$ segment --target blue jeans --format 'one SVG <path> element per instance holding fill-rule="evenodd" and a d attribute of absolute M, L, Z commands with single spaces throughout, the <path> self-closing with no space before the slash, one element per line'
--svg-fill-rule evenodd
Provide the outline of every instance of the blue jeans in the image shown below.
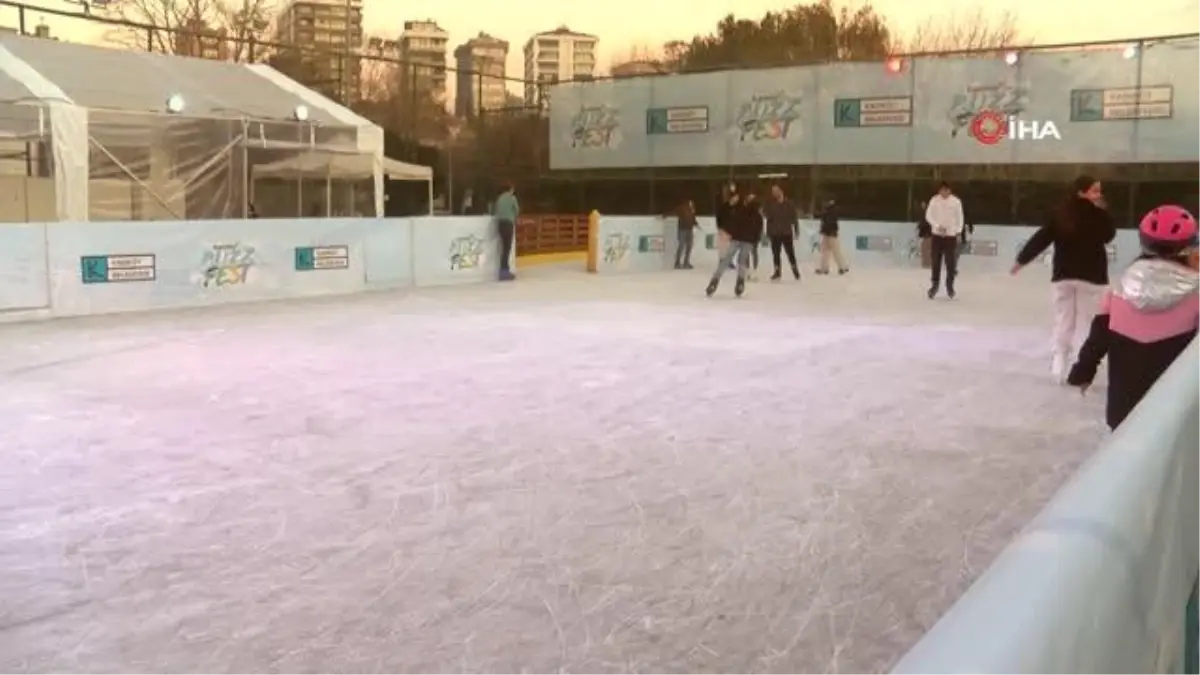
<path fill-rule="evenodd" d="M 730 264 L 736 261 L 737 267 L 737 277 L 740 281 L 745 279 L 747 268 L 750 262 L 750 258 L 756 246 L 754 243 L 732 241 L 722 255 L 712 276 L 712 281 L 718 282 L 724 274 Z"/>

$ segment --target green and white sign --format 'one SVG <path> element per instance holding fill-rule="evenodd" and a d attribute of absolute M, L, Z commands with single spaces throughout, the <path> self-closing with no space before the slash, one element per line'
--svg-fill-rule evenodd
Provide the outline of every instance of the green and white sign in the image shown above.
<path fill-rule="evenodd" d="M 709 108 L 705 106 L 692 106 L 690 107 L 652 108 L 646 110 L 646 135 L 705 133 L 709 131 Z"/>
<path fill-rule="evenodd" d="M 1169 119 L 1173 117 L 1173 86 L 1169 85 L 1153 86 L 1072 90 L 1071 95 L 1071 122 L 1120 121 L 1150 119 Z"/>
<path fill-rule="evenodd" d="M 295 252 L 295 271 L 340 270 L 349 269 L 349 246 L 321 246 L 319 247 L 296 247 Z"/>
<path fill-rule="evenodd" d="M 900 96 L 898 97 L 880 97 L 835 99 L 834 104 L 834 126 L 838 128 L 886 127 L 912 127 L 913 111 L 913 100 L 911 96 Z"/>
<path fill-rule="evenodd" d="M 143 281 L 154 281 L 156 277 L 156 257 L 152 254 L 119 254 L 115 255 L 91 255 L 81 257 L 81 281 L 85 284 Z"/>

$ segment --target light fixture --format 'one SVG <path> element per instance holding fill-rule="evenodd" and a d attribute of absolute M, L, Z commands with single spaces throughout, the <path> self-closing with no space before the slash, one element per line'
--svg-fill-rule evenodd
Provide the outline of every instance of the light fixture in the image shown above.
<path fill-rule="evenodd" d="M 173 94 L 166 100 L 166 108 L 169 113 L 176 114 L 180 113 L 184 110 L 185 104 L 183 97 L 179 94 Z"/>
<path fill-rule="evenodd" d="M 1004 58 L 1006 64 L 1010 66 L 1015 66 L 1019 62 L 1020 58 L 1020 53 L 1015 51 L 1007 52 Z"/>
<path fill-rule="evenodd" d="M 1137 45 L 1128 45 L 1123 50 L 1122 54 L 1125 59 L 1132 59 L 1136 57 L 1139 51 Z"/>
<path fill-rule="evenodd" d="M 305 105 L 301 104 L 296 106 L 293 112 L 294 120 L 302 122 L 307 121 L 309 117 L 309 113 L 308 109 Z"/>
<path fill-rule="evenodd" d="M 894 57 L 887 60 L 886 65 L 888 72 L 893 73 L 900 73 L 903 69 L 904 63 L 902 59 L 897 57 Z"/>

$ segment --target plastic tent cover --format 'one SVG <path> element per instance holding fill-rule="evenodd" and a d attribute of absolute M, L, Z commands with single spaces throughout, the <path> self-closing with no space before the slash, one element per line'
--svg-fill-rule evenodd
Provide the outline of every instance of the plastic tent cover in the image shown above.
<path fill-rule="evenodd" d="M 247 67 L 279 88 L 287 91 L 303 101 L 310 107 L 322 110 L 334 117 L 344 124 L 357 127 L 357 150 L 370 157 L 372 164 L 371 171 L 374 181 L 374 196 L 375 216 L 380 217 L 384 214 L 383 155 L 383 132 L 381 128 L 347 109 L 294 81 L 269 66 L 262 64 L 252 64 Z"/>
<path fill-rule="evenodd" d="M 51 145 L 54 162 L 55 200 L 56 215 L 59 220 L 80 222 L 88 220 L 89 206 L 88 190 L 89 186 L 88 164 L 89 156 L 89 139 L 87 110 L 78 106 L 57 86 L 48 80 L 27 63 L 0 44 L 0 72 L 25 87 L 33 99 L 45 106 L 50 120 Z"/>
<path fill-rule="evenodd" d="M 337 180 L 361 180 L 373 177 L 375 164 L 372 158 L 366 154 L 352 155 L 312 153 L 255 167 L 255 178 L 293 178 L 299 176 L 309 179 L 323 179 L 328 177 Z M 387 158 L 383 159 L 383 171 L 389 179 L 426 182 L 432 180 L 432 168 L 410 164 Z"/>

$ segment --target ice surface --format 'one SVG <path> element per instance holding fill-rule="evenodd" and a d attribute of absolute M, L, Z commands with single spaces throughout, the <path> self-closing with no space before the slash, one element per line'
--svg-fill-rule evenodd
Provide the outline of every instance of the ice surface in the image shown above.
<path fill-rule="evenodd" d="M 729 672 L 886 670 L 940 615 L 1102 439 L 1101 395 L 1080 396 L 1048 382 L 1045 280 L 963 276 L 958 301 L 927 301 L 920 271 L 891 271 L 750 286 L 747 298 L 731 299 L 732 278 L 713 300 L 703 299 L 700 272 L 603 279 L 538 269 L 514 284 L 0 327 L 0 415 L 5 431 L 0 466 L 0 671 L 314 672 L 553 671 Z"/>

